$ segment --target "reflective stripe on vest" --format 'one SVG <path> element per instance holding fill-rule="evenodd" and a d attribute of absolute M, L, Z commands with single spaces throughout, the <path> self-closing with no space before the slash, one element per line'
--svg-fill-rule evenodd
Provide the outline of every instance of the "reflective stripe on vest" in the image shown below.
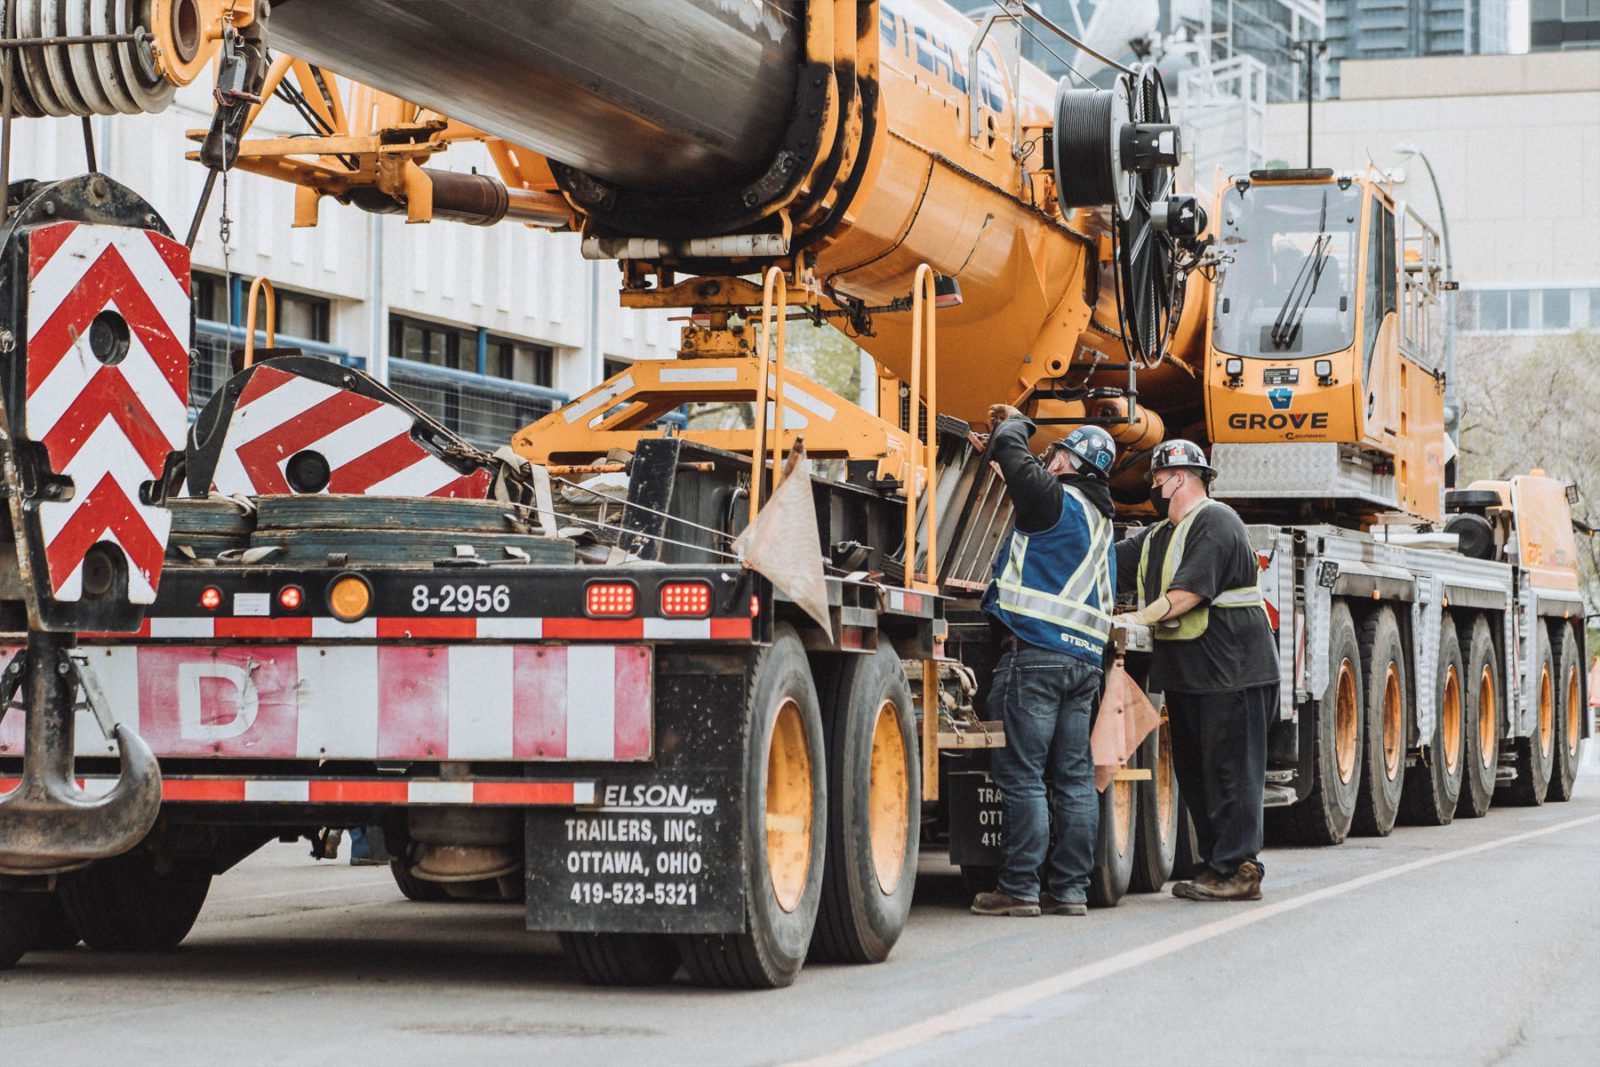
<path fill-rule="evenodd" d="M 1013 528 L 1009 555 L 1003 572 L 995 580 L 997 606 L 1003 610 L 1062 627 L 1103 643 L 1110 638 L 1110 613 L 1089 603 L 1088 594 L 1096 591 L 1098 604 L 1109 606 L 1113 601 L 1109 564 L 1113 523 L 1072 487 L 1065 486 L 1066 495 L 1083 509 L 1091 538 L 1089 550 L 1057 593 L 1027 587 L 1021 580 L 1030 536 Z"/>
<path fill-rule="evenodd" d="M 1258 584 L 1221 591 L 1206 605 L 1200 605 L 1173 620 L 1156 624 L 1152 629 L 1152 636 L 1159 640 L 1192 640 L 1201 636 L 1208 629 L 1210 608 L 1236 608 L 1265 607 Z M 1193 519 L 1212 502 L 1210 498 L 1202 498 L 1176 525 L 1163 562 L 1161 583 L 1158 596 L 1167 595 L 1181 560 Z M 1142 602 L 1151 541 L 1162 526 L 1171 524 L 1163 519 L 1145 538 L 1142 545 L 1136 580 L 1136 591 Z"/>

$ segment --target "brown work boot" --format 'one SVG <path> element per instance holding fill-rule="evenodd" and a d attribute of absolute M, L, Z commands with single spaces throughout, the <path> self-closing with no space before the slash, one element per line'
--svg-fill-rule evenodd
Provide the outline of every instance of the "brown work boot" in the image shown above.
<path fill-rule="evenodd" d="M 1040 902 L 1021 899 L 1000 891 L 979 893 L 971 904 L 971 910 L 974 914 L 990 916 L 1033 917 L 1041 914 Z"/>
<path fill-rule="evenodd" d="M 1185 895 L 1187 899 L 1202 901 L 1249 901 L 1262 899 L 1261 887 L 1262 869 L 1253 861 L 1244 861 L 1234 874 L 1225 878 L 1219 876 L 1214 882 L 1202 883 L 1198 880 L 1190 884 L 1192 888 Z"/>
<path fill-rule="evenodd" d="M 1087 914 L 1088 907 L 1086 901 L 1058 899 L 1048 892 L 1041 892 L 1039 903 L 1040 910 L 1044 914 L 1049 914 L 1073 916 L 1083 916 Z"/>
<path fill-rule="evenodd" d="M 1191 896 L 1198 886 L 1212 887 L 1221 881 L 1221 876 L 1207 864 L 1202 863 L 1199 867 L 1197 872 L 1191 879 L 1174 883 L 1171 892 L 1176 897 L 1187 899 L 1209 899 Z"/>

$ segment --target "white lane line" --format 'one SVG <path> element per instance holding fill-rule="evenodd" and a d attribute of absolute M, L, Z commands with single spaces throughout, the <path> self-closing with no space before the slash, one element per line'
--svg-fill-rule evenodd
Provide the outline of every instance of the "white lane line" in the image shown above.
<path fill-rule="evenodd" d="M 837 1067 L 864 1063 L 908 1050 L 947 1035 L 973 1029 L 1081 987 L 1277 916 L 1438 864 L 1600 821 L 1600 815 L 1590 815 L 1547 827 L 1412 861 L 1287 899 L 1239 911 L 1231 916 L 983 999 L 809 1059 L 795 1061 L 788 1067 Z"/>

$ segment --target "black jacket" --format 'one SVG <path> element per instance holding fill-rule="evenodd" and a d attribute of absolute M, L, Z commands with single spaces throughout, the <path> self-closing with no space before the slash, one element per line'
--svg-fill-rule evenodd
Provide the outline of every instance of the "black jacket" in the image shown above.
<path fill-rule="evenodd" d="M 987 451 L 987 458 L 999 466 L 1013 505 L 1016 528 L 1024 533 L 1036 533 L 1049 529 L 1060 520 L 1065 485 L 1075 488 L 1106 517 L 1112 517 L 1114 509 L 1107 484 L 1102 480 L 1074 473 L 1058 477 L 1051 474 L 1030 449 L 1029 442 L 1037 427 L 1025 416 L 1006 419 L 993 433 Z"/>

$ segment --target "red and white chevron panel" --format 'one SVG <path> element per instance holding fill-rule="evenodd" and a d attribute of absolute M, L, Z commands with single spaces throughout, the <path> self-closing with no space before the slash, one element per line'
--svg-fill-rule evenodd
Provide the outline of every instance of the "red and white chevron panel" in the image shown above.
<path fill-rule="evenodd" d="M 468 645 L 450 646 L 322 644 L 246 646 L 125 644 L 88 649 L 88 661 L 118 721 L 134 726 L 158 757 L 305 759 L 528 761 L 639 761 L 652 756 L 652 650 L 646 645 Z M 81 757 L 116 753 L 86 712 L 77 725 L 77 751 Z M 22 752 L 23 714 L 0 719 L 0 756 Z"/>
<path fill-rule="evenodd" d="M 340 494 L 485 498 L 491 478 L 486 469 L 463 475 L 418 444 L 411 435 L 413 416 L 404 409 L 325 383 L 264 366 L 254 371 L 233 411 L 213 477 L 213 489 L 227 495 L 289 494 L 284 468 L 291 457 L 304 449 L 323 455 L 331 472 L 326 492 Z"/>
<path fill-rule="evenodd" d="M 140 502 L 140 485 L 160 476 L 169 453 L 183 447 L 187 426 L 190 254 L 182 244 L 150 231 L 118 226 L 64 222 L 33 231 L 30 236 L 27 324 L 26 438 L 44 444 L 52 471 L 71 477 L 75 488 L 69 500 L 39 503 L 49 585 L 57 601 L 81 600 L 83 559 L 96 542 L 117 543 L 129 560 L 129 601 L 142 604 L 153 603 L 171 522 L 168 510 Z M 129 327 L 129 349 L 119 363 L 104 365 L 89 348 L 89 325 L 108 308 L 118 312 Z"/>
<path fill-rule="evenodd" d="M 518 781 L 496 780 L 462 781 L 328 778 L 228 777 L 162 775 L 161 788 L 163 802 L 190 802 L 397 805 L 583 806 L 595 803 L 596 785 L 593 781 Z M 78 788 L 91 797 L 104 796 L 116 786 L 118 778 L 91 776 L 77 779 Z M 0 797 L 18 787 L 21 778 L 0 777 Z"/>

